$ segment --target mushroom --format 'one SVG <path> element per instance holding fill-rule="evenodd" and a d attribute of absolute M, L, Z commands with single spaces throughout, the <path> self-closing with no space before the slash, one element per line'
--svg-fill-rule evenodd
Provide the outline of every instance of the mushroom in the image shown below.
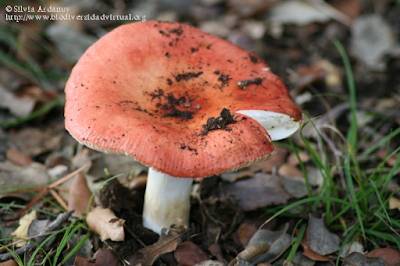
<path fill-rule="evenodd" d="M 193 178 L 202 178 L 241 168 L 270 158 L 275 152 L 271 141 L 285 138 L 300 129 L 302 113 L 292 101 L 289 93 L 279 78 L 269 71 L 269 67 L 261 58 L 230 43 L 188 25 L 176 23 L 147 21 L 120 26 L 104 36 L 87 50 L 73 69 L 66 86 L 65 127 L 77 141 L 93 149 L 108 153 L 127 155 L 149 167 L 143 214 L 143 224 L 157 233 L 173 224 L 178 217 L 188 224 L 190 205 L 190 194 Z M 238 81 L 254 80 L 258 82 L 247 82 L 245 90 L 238 85 Z"/>

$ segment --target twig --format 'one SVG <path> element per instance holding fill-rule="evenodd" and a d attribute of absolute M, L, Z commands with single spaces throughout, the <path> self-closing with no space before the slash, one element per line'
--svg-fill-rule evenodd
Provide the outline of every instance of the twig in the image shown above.
<path fill-rule="evenodd" d="M 27 244 L 22 247 L 15 250 L 16 251 L 6 253 L 4 254 L 0 254 L 0 262 L 5 261 L 12 259 L 13 259 L 15 253 L 19 256 L 23 254 L 28 252 L 37 245 L 41 243 L 46 237 L 45 233 L 46 234 L 50 232 L 56 230 L 61 226 L 63 222 L 67 221 L 73 212 L 74 211 L 69 211 L 71 212 L 67 212 L 59 214 L 56 219 L 47 226 L 45 230 L 43 230 L 40 232 L 38 237 L 34 238 L 33 242 L 31 241 Z"/>
<path fill-rule="evenodd" d="M 260 85 L 262 83 L 262 79 L 260 78 L 254 78 L 252 79 L 251 79 L 240 81 L 237 82 L 237 85 L 244 90 L 245 90 L 247 85 L 252 84 Z"/>
<path fill-rule="evenodd" d="M 62 178 L 47 186 L 43 187 L 39 193 L 40 196 L 45 196 L 50 191 L 59 185 L 65 182 L 88 167 L 90 163 L 87 163 L 78 169 L 70 173 Z M 13 219 L 16 219 L 22 216 L 27 210 L 33 206 L 33 204 L 40 200 L 40 198 L 41 197 L 37 196 L 31 200 L 23 209 L 19 211 Z M 66 204 L 63 205 L 62 202 L 59 202 L 62 207 L 65 208 Z M 55 197 L 56 201 L 59 198 Z"/>
<path fill-rule="evenodd" d="M 49 191 L 50 193 L 58 203 L 64 210 L 68 210 L 68 206 L 64 200 L 62 198 L 54 189 L 50 189 Z"/>

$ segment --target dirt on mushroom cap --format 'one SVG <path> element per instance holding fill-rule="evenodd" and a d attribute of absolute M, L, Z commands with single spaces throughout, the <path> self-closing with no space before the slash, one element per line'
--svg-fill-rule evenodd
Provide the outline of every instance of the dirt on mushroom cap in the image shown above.
<path fill-rule="evenodd" d="M 236 110 L 266 110 L 286 114 L 300 120 L 300 111 L 292 102 L 286 88 L 277 76 L 264 70 L 267 66 L 259 57 L 216 37 L 184 24 L 161 22 L 148 22 L 124 25 L 110 32 L 87 50 L 73 70 L 66 87 L 66 127 L 77 140 L 99 150 L 114 153 L 126 154 L 147 165 L 173 176 L 186 177 L 202 177 L 216 174 L 245 165 L 251 162 L 267 158 L 274 150 L 269 140 L 267 131 L 252 119 L 243 119 L 243 115 L 237 115 L 236 123 L 228 123 L 224 126 L 230 130 L 213 130 L 203 135 L 204 126 L 210 118 L 219 116 L 224 107 L 234 114 Z M 261 84 L 248 84 L 245 91 L 237 85 L 238 81 L 251 79 L 262 78 Z M 182 149 L 183 145 L 190 148 Z"/>

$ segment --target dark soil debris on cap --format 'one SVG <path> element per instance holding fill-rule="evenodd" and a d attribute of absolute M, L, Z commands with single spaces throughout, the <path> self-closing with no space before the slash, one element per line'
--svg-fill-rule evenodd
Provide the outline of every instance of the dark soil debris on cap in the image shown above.
<path fill-rule="evenodd" d="M 249 54 L 250 60 L 252 63 L 257 64 L 259 61 L 257 57 L 251 54 Z"/>
<path fill-rule="evenodd" d="M 185 80 L 186 81 L 190 79 L 198 77 L 202 74 L 204 73 L 201 71 L 196 73 L 193 72 L 189 72 L 181 74 L 176 75 L 175 78 L 176 81 L 179 82 L 182 80 Z"/>
<path fill-rule="evenodd" d="M 226 130 L 230 131 L 232 129 L 228 129 L 225 127 L 229 124 L 234 124 L 235 122 L 234 117 L 230 112 L 228 109 L 224 108 L 221 112 L 219 117 L 213 118 L 215 117 L 208 118 L 207 123 L 201 127 L 205 128 L 204 129 L 202 133 L 202 135 L 207 135 L 210 131 L 222 129 L 222 130 Z"/>
<path fill-rule="evenodd" d="M 166 113 L 162 116 L 166 117 L 170 117 L 181 118 L 181 120 L 189 120 L 193 118 L 194 112 L 192 111 L 182 111 L 176 108 L 186 103 L 188 99 L 184 96 L 179 97 L 175 97 L 172 92 L 166 95 L 165 95 L 163 89 L 159 89 L 149 95 L 153 98 L 150 100 L 154 100 L 156 98 L 161 101 L 156 104 L 156 108 L 166 111 Z M 166 101 L 166 103 L 162 103 L 162 101 Z M 156 112 L 158 111 L 157 109 Z"/>
<path fill-rule="evenodd" d="M 156 98 L 160 100 L 163 95 L 164 97 L 164 90 L 159 88 L 158 89 L 151 93 L 150 92 L 150 96 L 153 98 L 150 100 L 154 100 Z"/>
<path fill-rule="evenodd" d="M 183 34 L 183 29 L 181 27 L 177 28 L 168 30 L 169 33 L 171 33 L 175 34 L 179 36 Z"/>
<path fill-rule="evenodd" d="M 218 81 L 222 82 L 223 85 L 227 85 L 229 84 L 229 80 L 232 79 L 228 76 L 230 75 L 227 75 L 221 74 L 218 79 Z"/>
<path fill-rule="evenodd" d="M 181 118 L 183 120 L 189 120 L 193 118 L 194 111 L 182 111 L 175 109 L 170 112 L 163 115 L 166 117 L 172 117 Z"/>

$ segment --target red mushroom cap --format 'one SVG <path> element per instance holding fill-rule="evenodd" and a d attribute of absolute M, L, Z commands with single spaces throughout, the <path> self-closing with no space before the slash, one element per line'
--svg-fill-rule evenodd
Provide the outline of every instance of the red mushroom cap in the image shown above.
<path fill-rule="evenodd" d="M 129 24 L 117 28 L 103 37 L 86 51 L 74 68 L 66 86 L 66 105 L 65 110 L 66 128 L 74 138 L 90 147 L 104 152 L 129 155 L 138 161 L 157 170 L 175 177 L 204 177 L 239 168 L 269 158 L 274 150 L 266 130 L 254 120 L 241 114 L 234 112 L 240 110 L 265 110 L 289 115 L 296 121 L 301 119 L 301 111 L 294 105 L 286 88 L 278 77 L 265 69 L 269 68 L 259 57 L 223 40 L 190 26 L 177 23 L 147 21 Z M 256 79 L 244 88 L 238 86 L 237 81 Z"/>

